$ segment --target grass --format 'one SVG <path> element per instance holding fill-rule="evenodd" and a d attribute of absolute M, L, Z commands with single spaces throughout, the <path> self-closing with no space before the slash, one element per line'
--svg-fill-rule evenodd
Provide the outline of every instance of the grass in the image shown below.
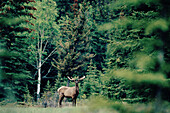
<path fill-rule="evenodd" d="M 155 102 L 145 103 L 136 103 L 132 104 L 124 102 L 118 101 L 109 100 L 105 98 L 99 97 L 94 97 L 96 98 L 92 98 L 86 101 L 84 100 L 81 105 L 80 102 L 77 107 L 70 107 L 66 106 L 61 108 L 55 107 L 57 108 L 51 107 L 44 108 L 41 106 L 20 106 L 13 104 L 12 105 L 8 104 L 7 106 L 0 106 L 0 113 L 157 113 L 170 113 L 170 103 L 168 102 L 162 102 L 161 105 L 157 106 L 157 109 L 155 109 L 156 106 Z"/>
<path fill-rule="evenodd" d="M 86 106 L 70 107 L 65 107 L 61 108 L 55 107 L 57 108 L 51 107 L 46 108 L 38 107 L 15 107 L 17 106 L 9 107 L 1 106 L 0 109 L 0 113 L 155 113 L 155 111 L 153 109 L 153 105 L 151 104 L 126 104 L 124 105 L 120 103 L 115 102 L 114 104 L 110 105 L 108 105 L 104 106 L 103 104 L 98 106 L 94 105 L 90 106 Z M 165 109 L 160 111 L 159 113 L 170 113 L 170 109 L 167 107 Z"/>
<path fill-rule="evenodd" d="M 29 107 L 25 108 L 17 107 L 11 107 L 13 108 L 9 107 L 0 107 L 0 113 L 87 113 L 86 110 L 88 110 L 84 107 L 71 107 L 55 108 L 49 108 L 51 107 L 47 108 Z"/>
<path fill-rule="evenodd" d="M 101 109 L 96 109 L 92 110 L 87 107 L 71 107 L 55 108 L 46 108 L 30 107 L 26 108 L 16 107 L 8 108 L 10 107 L 0 107 L 0 113 L 119 113 L 118 111 L 111 109 L 105 109 L 107 108 Z"/>

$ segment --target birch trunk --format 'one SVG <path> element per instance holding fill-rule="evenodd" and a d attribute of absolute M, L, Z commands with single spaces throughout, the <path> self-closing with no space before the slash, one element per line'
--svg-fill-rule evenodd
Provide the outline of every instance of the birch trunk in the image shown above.
<path fill-rule="evenodd" d="M 39 58 L 38 72 L 38 78 L 37 91 L 37 102 L 39 100 L 40 96 L 40 92 L 41 78 L 41 58 Z"/>
<path fill-rule="evenodd" d="M 39 101 L 41 88 L 41 75 L 42 77 L 41 72 L 41 68 L 42 66 L 48 59 L 50 57 L 56 52 L 57 48 L 54 48 L 54 50 L 50 52 L 46 58 L 43 58 L 43 53 L 45 52 L 47 45 L 48 44 L 49 44 L 48 38 L 46 41 L 44 46 L 43 48 L 44 39 L 43 41 L 44 33 L 45 32 L 43 27 L 42 31 L 39 27 L 38 30 L 39 28 L 39 35 L 37 45 L 37 52 L 38 50 L 37 54 L 37 58 L 36 62 L 37 60 L 36 68 L 37 66 L 38 76 L 37 91 L 37 101 Z M 48 37 L 51 37 L 53 32 L 52 32 L 50 36 Z M 45 75 L 45 77 L 47 76 L 49 72 Z M 50 68 L 49 71 L 51 70 Z"/>
<path fill-rule="evenodd" d="M 40 97 L 41 83 L 41 72 L 42 62 L 42 58 L 41 60 L 42 56 L 42 39 L 40 39 L 40 42 L 38 42 L 39 47 L 38 45 L 39 50 L 38 48 L 38 55 L 39 53 L 38 58 L 38 77 L 37 90 L 37 100 L 38 102 Z"/>

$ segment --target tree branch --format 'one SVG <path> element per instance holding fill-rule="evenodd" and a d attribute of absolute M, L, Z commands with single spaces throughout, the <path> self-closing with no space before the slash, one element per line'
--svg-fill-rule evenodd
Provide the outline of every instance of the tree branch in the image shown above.
<path fill-rule="evenodd" d="M 47 78 L 47 76 L 50 72 L 52 67 L 52 64 L 51 66 L 46 74 L 43 78 Z"/>
<path fill-rule="evenodd" d="M 49 57 L 53 55 L 57 49 L 57 47 L 43 60 L 45 61 L 43 61 L 41 66 L 47 61 Z"/>

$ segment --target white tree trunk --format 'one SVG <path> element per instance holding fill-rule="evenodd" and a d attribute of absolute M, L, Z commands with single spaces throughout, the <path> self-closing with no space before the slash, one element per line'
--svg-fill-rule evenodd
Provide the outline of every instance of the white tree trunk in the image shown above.
<path fill-rule="evenodd" d="M 56 47 L 53 51 L 52 50 L 50 54 L 49 52 L 49 54 L 46 58 L 42 59 L 43 53 L 46 49 L 47 43 L 48 45 L 48 39 L 46 42 L 43 48 L 43 38 L 41 37 L 44 37 L 44 27 L 43 30 L 39 30 L 40 32 L 40 37 L 39 37 L 37 45 L 38 53 L 37 58 L 38 56 L 37 61 L 37 67 L 36 65 L 38 72 L 38 76 L 37 91 L 37 101 L 38 101 L 40 97 L 41 83 L 41 68 L 43 64 L 47 61 L 49 57 L 53 55 L 57 49 Z"/>
<path fill-rule="evenodd" d="M 38 55 L 39 53 L 38 62 L 38 77 L 37 90 L 37 101 L 39 101 L 40 96 L 41 82 L 41 73 L 42 61 L 41 56 L 42 58 L 42 38 L 40 42 L 38 42 L 39 46 Z"/>
<path fill-rule="evenodd" d="M 40 91 L 41 79 L 41 60 L 39 61 L 38 72 L 38 78 L 37 91 L 37 102 L 39 100 L 40 96 Z"/>

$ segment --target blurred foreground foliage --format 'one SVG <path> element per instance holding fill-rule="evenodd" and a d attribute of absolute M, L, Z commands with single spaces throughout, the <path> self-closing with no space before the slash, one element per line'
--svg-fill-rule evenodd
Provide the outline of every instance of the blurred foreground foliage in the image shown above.
<path fill-rule="evenodd" d="M 147 102 L 155 99 L 158 101 L 155 103 L 161 103 L 161 99 L 168 100 L 169 102 L 169 89 L 170 85 L 169 76 L 170 72 L 169 65 L 170 65 L 169 52 L 170 49 L 168 43 L 170 40 L 169 36 L 170 26 L 169 22 L 170 16 L 169 12 L 170 8 L 168 8 L 169 0 L 162 1 L 156 0 L 128 0 L 130 1 L 123 0 L 119 0 L 115 2 L 112 2 L 114 7 L 109 7 L 110 11 L 111 9 L 115 15 L 119 15 L 113 19 L 109 23 L 106 23 L 99 25 L 98 30 L 107 32 L 108 36 L 108 39 L 103 39 L 108 42 L 106 55 L 106 59 L 107 67 L 105 77 L 108 84 L 105 91 L 107 95 L 111 98 L 118 98 L 114 95 L 123 93 L 123 95 L 119 95 L 119 99 L 126 100 L 130 102 L 135 102 L 136 99 L 140 102 Z M 109 90 L 113 93 L 108 93 Z M 109 83 L 113 83 L 112 85 Z"/>
<path fill-rule="evenodd" d="M 96 96 L 98 97 L 91 97 L 89 102 L 88 103 L 89 111 L 90 111 L 94 113 L 102 112 L 113 113 L 113 112 L 116 113 L 144 113 L 148 112 L 146 113 L 151 113 L 156 112 L 155 110 L 155 106 L 154 104 L 156 103 L 150 103 L 144 104 L 140 103 L 130 104 L 126 102 L 120 101 L 113 101 L 105 97 L 101 96 Z M 160 111 L 159 113 L 168 113 L 170 110 L 170 106 L 168 102 L 163 102 L 163 104 L 159 107 Z"/>

